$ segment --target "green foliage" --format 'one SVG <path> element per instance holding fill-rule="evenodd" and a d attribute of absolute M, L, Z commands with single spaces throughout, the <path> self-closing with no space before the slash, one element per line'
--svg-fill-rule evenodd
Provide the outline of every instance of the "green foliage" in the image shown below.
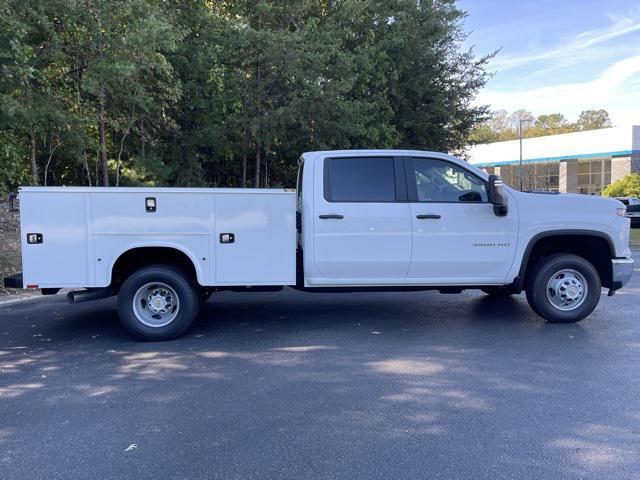
<path fill-rule="evenodd" d="M 486 107 L 472 107 L 474 96 L 487 80 L 485 68 L 488 57 L 477 58 L 472 51 L 464 50 L 463 13 L 453 0 L 418 2 L 411 0 L 248 0 L 214 2 L 195 0 L 0 0 L 0 89 L 1 189 L 10 189 L 20 183 L 77 184 L 256 186 L 292 185 L 300 152 L 316 149 L 406 147 L 445 150 L 461 149 L 473 127 L 488 114 Z"/>
<path fill-rule="evenodd" d="M 602 195 L 609 197 L 633 197 L 640 198 L 640 173 L 631 173 L 619 179 L 612 183 L 603 190 Z"/>
<path fill-rule="evenodd" d="M 579 116 L 576 125 L 579 130 L 589 130 L 607 128 L 612 127 L 612 123 L 608 112 L 602 108 L 598 110 L 584 110 Z"/>
<path fill-rule="evenodd" d="M 0 131 L 0 194 L 10 193 L 15 191 L 20 184 L 28 183 L 28 171 L 27 164 L 21 160 L 25 157 L 24 146 L 13 132 L 6 131 Z"/>
<path fill-rule="evenodd" d="M 546 114 L 535 117 L 529 111 L 519 110 L 510 114 L 503 110 L 492 112 L 488 118 L 473 127 L 470 137 L 472 143 L 488 143 L 519 139 L 519 124 L 522 119 L 523 138 L 529 138 L 612 127 L 608 111 L 600 109 L 601 110 L 586 110 L 582 112 L 575 123 L 571 123 L 561 113 Z"/>

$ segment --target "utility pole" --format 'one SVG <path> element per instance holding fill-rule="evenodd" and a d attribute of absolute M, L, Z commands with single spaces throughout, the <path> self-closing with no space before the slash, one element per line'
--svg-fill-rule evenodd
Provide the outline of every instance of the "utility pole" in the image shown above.
<path fill-rule="evenodd" d="M 523 179 L 524 181 L 523 174 L 524 176 L 523 167 L 523 123 L 532 121 L 529 119 L 519 118 L 519 151 L 520 149 L 519 156 L 519 183 L 520 191 L 523 191 Z"/>
<path fill-rule="evenodd" d="M 523 120 L 521 117 L 519 120 L 519 187 L 520 191 L 523 191 L 523 139 L 522 130 Z"/>

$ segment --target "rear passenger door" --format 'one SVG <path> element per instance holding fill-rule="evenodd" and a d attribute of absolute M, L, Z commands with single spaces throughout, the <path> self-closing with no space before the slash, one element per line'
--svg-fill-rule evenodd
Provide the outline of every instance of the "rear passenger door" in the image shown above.
<path fill-rule="evenodd" d="M 322 180 L 314 183 L 314 263 L 319 273 L 326 279 L 343 279 L 343 284 L 401 283 L 408 271 L 411 257 L 412 225 L 409 205 L 406 200 L 406 183 L 401 160 L 390 157 L 361 156 L 352 157 L 326 158 L 316 164 L 315 178 Z"/>

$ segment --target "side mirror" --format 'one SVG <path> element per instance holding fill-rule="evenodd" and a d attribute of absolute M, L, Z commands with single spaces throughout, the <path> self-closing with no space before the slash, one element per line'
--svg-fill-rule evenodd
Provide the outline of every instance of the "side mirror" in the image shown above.
<path fill-rule="evenodd" d="M 503 186 L 503 182 L 500 176 L 496 175 L 490 175 L 488 185 L 489 188 L 488 192 L 489 200 L 493 205 L 494 213 L 497 216 L 506 216 L 508 212 L 508 204 L 507 197 L 504 192 Z"/>

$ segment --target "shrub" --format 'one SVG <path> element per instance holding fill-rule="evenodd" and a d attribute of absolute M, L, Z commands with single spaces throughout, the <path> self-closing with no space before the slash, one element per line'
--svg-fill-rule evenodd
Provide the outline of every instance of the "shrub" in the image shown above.
<path fill-rule="evenodd" d="M 617 180 L 604 189 L 602 193 L 603 196 L 612 197 L 640 197 L 640 173 L 631 173 Z"/>

